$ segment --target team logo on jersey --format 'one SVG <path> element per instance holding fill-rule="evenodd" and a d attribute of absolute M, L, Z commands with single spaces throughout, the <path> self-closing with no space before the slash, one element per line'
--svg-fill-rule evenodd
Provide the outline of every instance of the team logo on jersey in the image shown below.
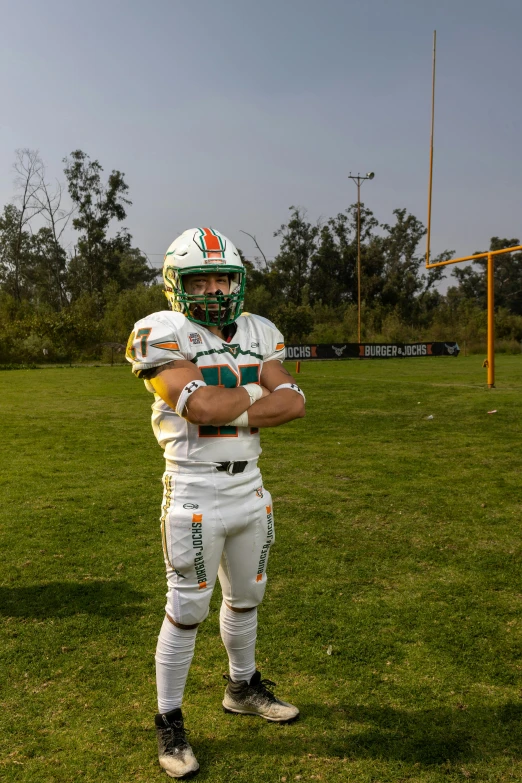
<path fill-rule="evenodd" d="M 263 493 L 263 487 L 260 487 L 255 490 L 256 495 L 260 498 L 263 498 L 264 494 Z"/>
<path fill-rule="evenodd" d="M 222 343 L 223 347 L 225 351 L 230 353 L 236 358 L 239 353 L 240 349 L 240 345 L 238 344 L 232 344 Z"/>
<path fill-rule="evenodd" d="M 192 344 L 203 344 L 203 342 L 201 336 L 197 333 L 189 333 L 188 335 L 189 339 Z"/>
<path fill-rule="evenodd" d="M 184 509 L 197 509 L 200 507 L 196 504 L 190 503 L 186 503 L 182 505 Z"/>

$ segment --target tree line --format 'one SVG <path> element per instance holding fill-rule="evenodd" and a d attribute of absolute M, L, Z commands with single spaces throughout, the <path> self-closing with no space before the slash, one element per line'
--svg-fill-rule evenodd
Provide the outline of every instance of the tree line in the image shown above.
<path fill-rule="evenodd" d="M 0 215 L 0 363 L 106 359 L 124 344 L 134 322 L 149 312 L 166 308 L 159 271 L 151 266 L 144 252 L 133 245 L 132 236 L 124 224 L 131 201 L 124 173 L 114 169 L 107 177 L 101 165 L 79 149 L 63 159 L 65 184 L 50 181 L 39 153 L 26 149 L 15 152 L 15 195 Z M 426 230 L 422 222 L 404 208 L 395 209 L 392 223 L 381 223 L 363 203 L 360 215 L 363 341 L 409 341 L 427 339 L 456 339 L 467 344 L 470 350 L 481 350 L 486 330 L 486 293 L 485 260 L 465 268 L 453 267 L 455 282 L 444 295 L 435 286 L 447 273 L 447 268 L 426 270 L 420 249 Z M 288 219 L 273 234 L 280 239 L 279 253 L 269 262 L 253 234 L 243 232 L 257 249 L 253 261 L 242 255 L 248 274 L 246 309 L 275 320 L 290 341 L 326 342 L 357 341 L 357 204 L 331 218 L 311 223 L 304 208 L 291 206 Z M 522 337 L 522 252 L 499 255 L 495 261 L 497 336 L 508 350 L 519 350 Z M 520 240 L 492 237 L 490 250 L 516 246 Z M 454 252 L 446 250 L 433 260 L 449 260 Z M 75 241 L 66 244 L 72 230 Z"/>

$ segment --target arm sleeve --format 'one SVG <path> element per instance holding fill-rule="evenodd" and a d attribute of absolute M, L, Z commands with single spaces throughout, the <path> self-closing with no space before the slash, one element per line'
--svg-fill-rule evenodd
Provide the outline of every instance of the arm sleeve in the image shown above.
<path fill-rule="evenodd" d="M 154 316 L 149 316 L 136 323 L 127 343 L 126 358 L 132 365 L 132 372 L 139 378 L 148 373 L 146 371 L 163 365 L 176 360 L 187 359 L 186 355 L 181 351 L 180 339 L 174 326 Z"/>

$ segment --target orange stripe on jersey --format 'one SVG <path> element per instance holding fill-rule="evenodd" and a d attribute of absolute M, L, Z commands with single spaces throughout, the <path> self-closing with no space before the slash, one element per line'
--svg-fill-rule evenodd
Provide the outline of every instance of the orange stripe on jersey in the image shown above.
<path fill-rule="evenodd" d="M 159 348 L 170 350 L 179 350 L 179 346 L 178 343 L 174 342 L 163 342 L 161 343 L 154 343 L 153 346 Z"/>
<path fill-rule="evenodd" d="M 263 576 L 262 574 L 258 574 L 256 577 L 256 582 L 258 582 L 262 581 Z"/>
<path fill-rule="evenodd" d="M 266 507 L 266 513 L 269 514 L 272 512 L 272 509 L 270 505 L 269 505 L 267 506 Z"/>
<path fill-rule="evenodd" d="M 284 349 L 285 345 L 284 343 L 278 343 L 276 346 L 276 350 L 279 351 Z"/>
<path fill-rule="evenodd" d="M 195 523 L 202 523 L 202 514 L 195 514 L 195 512 L 192 516 L 192 522 Z"/>
<path fill-rule="evenodd" d="M 206 588 L 207 584 L 206 582 L 202 582 L 198 584 L 198 589 L 201 589 Z"/>

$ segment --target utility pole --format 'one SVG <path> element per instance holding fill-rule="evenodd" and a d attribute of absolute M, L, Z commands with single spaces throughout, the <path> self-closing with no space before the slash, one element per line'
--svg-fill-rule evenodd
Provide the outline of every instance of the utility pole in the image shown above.
<path fill-rule="evenodd" d="M 365 175 L 352 175 L 350 171 L 349 177 L 357 184 L 357 269 L 358 291 L 358 343 L 361 344 L 361 266 L 360 243 L 360 193 L 361 183 L 366 180 L 372 180 L 375 176 L 374 172 L 369 172 Z"/>

